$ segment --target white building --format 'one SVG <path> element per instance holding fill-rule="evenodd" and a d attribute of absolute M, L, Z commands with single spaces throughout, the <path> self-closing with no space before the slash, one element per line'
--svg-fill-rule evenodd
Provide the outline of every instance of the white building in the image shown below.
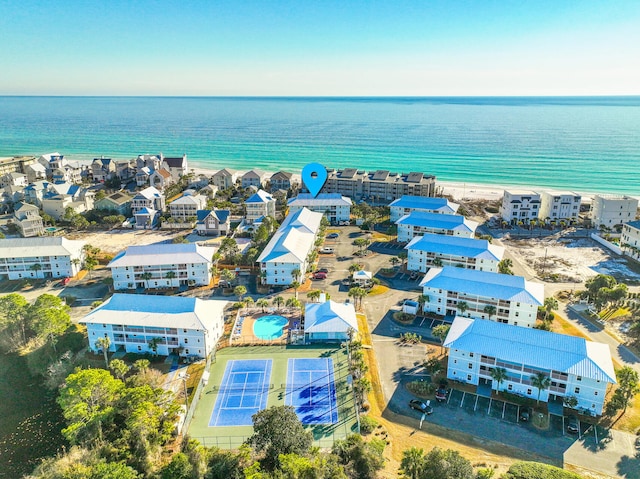
<path fill-rule="evenodd" d="M 322 215 L 304 208 L 288 215 L 260 255 L 256 261 L 260 264 L 262 284 L 279 285 L 287 285 L 292 283 L 294 279 L 292 274 L 293 270 L 299 270 L 303 276 L 307 271 L 309 265 L 308 256 L 314 249 L 318 231 L 321 225 Z"/>
<path fill-rule="evenodd" d="M 621 240 L 620 244 L 624 254 L 636 260 L 640 260 L 640 221 L 633 221 L 623 225 Z"/>
<path fill-rule="evenodd" d="M 521 190 L 515 189 L 513 190 L 505 190 L 504 192 L 502 204 L 500 208 L 500 214 L 504 221 L 515 223 L 521 221 L 527 223 L 533 219 L 538 219 L 541 201 L 540 194 L 529 190 Z"/>
<path fill-rule="evenodd" d="M 355 309 L 352 303 L 338 303 L 330 300 L 325 302 L 315 303 L 306 303 L 305 308 L 304 334 L 306 343 L 315 342 L 328 342 L 337 341 L 342 342 L 348 340 L 350 332 L 358 333 L 358 324 Z"/>
<path fill-rule="evenodd" d="M 459 315 L 476 319 L 487 319 L 503 323 L 526 327 L 534 327 L 537 315 L 537 308 L 544 304 L 544 285 L 527 281 L 524 277 L 447 266 L 442 268 L 431 268 L 420 283 L 424 293 L 429 299 L 424 305 L 424 311 L 449 316 Z"/>
<path fill-rule="evenodd" d="M 15 205 L 14 216 L 13 214 L 12 221 L 14 222 L 20 233 L 25 238 L 44 235 L 45 231 L 43 220 L 39 213 L 38 207 L 28 203 L 19 203 Z"/>
<path fill-rule="evenodd" d="M 616 383 L 616 377 L 608 345 L 589 341 L 579 337 L 466 318 L 456 317 L 443 344 L 449 351 L 447 378 L 519 394 L 537 401 L 538 395 L 541 401 L 555 403 L 558 409 L 562 410 L 563 398 L 574 396 L 578 401 L 576 409 L 587 409 L 594 415 L 601 415 L 608 385 Z M 533 385 L 532 377 L 539 373 L 550 379 L 549 388 L 540 391 Z M 490 375 L 495 368 L 504 368 L 508 377 L 499 385 Z"/>
<path fill-rule="evenodd" d="M 233 187 L 236 183 L 236 181 L 241 177 L 238 171 L 226 168 L 215 173 L 212 177 L 212 183 L 220 190 L 222 190 Z"/>
<path fill-rule="evenodd" d="M 241 180 L 241 184 L 242 188 L 247 188 L 253 186 L 259 189 L 263 187 L 268 180 L 270 175 L 263 171 L 255 169 L 248 171 L 242 175 Z"/>
<path fill-rule="evenodd" d="M 171 175 L 174 181 L 178 182 L 180 178 L 188 174 L 188 166 L 187 155 L 185 154 L 181 157 L 162 157 L 162 168 L 168 171 Z"/>
<path fill-rule="evenodd" d="M 596 228 L 603 226 L 613 229 L 615 226 L 630 222 L 635 220 L 638 208 L 638 200 L 634 198 L 626 196 L 594 195 L 591 207 L 591 216 L 592 222 Z"/>
<path fill-rule="evenodd" d="M 413 196 L 403 196 L 390 204 L 390 220 L 394 222 L 398 220 L 403 216 L 415 211 L 444 214 L 456 214 L 459 208 L 458 204 L 450 202 L 445 198 Z"/>
<path fill-rule="evenodd" d="M 24 174 L 17 172 L 8 172 L 0 177 L 0 188 L 4 188 L 8 186 L 13 186 L 26 187 L 28 183 L 27 176 Z"/>
<path fill-rule="evenodd" d="M 486 240 L 475 239 L 458 236 L 450 236 L 434 234 L 427 234 L 414 237 L 405 248 L 408 252 L 407 261 L 407 269 L 411 271 L 419 271 L 424 273 L 436 263 L 435 266 L 456 266 L 461 265 L 465 268 L 483 271 L 497 272 L 499 263 L 504 255 L 504 247 L 491 244 Z"/>
<path fill-rule="evenodd" d="M 169 204 L 170 216 L 176 219 L 185 220 L 188 218 L 197 218 L 197 210 L 205 210 L 207 203 L 207 197 L 200 195 L 184 195 Z"/>
<path fill-rule="evenodd" d="M 73 277 L 80 271 L 84 256 L 83 247 L 86 242 L 68 240 L 62 237 L 43 237 L 38 238 L 4 239 L 0 241 L 0 277 L 5 279 L 16 280 L 27 278 L 60 278 Z"/>
<path fill-rule="evenodd" d="M 437 234 L 473 238 L 478 223 L 467 219 L 460 215 L 449 215 L 445 214 L 429 213 L 415 211 L 405 215 L 395 222 L 398 228 L 398 242 L 410 242 L 414 237 L 426 234 Z"/>
<path fill-rule="evenodd" d="M 268 216 L 275 218 L 276 214 L 276 199 L 269 193 L 263 190 L 259 190 L 249 197 L 245 202 L 246 210 L 246 214 L 245 218 L 247 223 L 252 223 L 260 218 Z"/>
<path fill-rule="evenodd" d="M 131 246 L 116 256 L 107 266 L 112 272 L 114 289 L 118 290 L 139 288 L 148 289 L 181 288 L 209 285 L 211 280 L 211 273 L 212 257 L 217 248 L 200 246 L 194 243 L 189 244 L 157 244 L 141 246 Z M 147 272 L 150 276 L 146 277 Z"/>
<path fill-rule="evenodd" d="M 545 191 L 541 193 L 541 201 L 539 213 L 539 219 L 544 220 L 577 220 L 580 212 L 581 195 L 573 192 L 565 191 Z"/>
<path fill-rule="evenodd" d="M 289 199 L 287 203 L 290 213 L 298 211 L 304 207 L 312 211 L 324 214 L 332 224 L 350 221 L 350 211 L 352 204 L 352 199 L 336 193 L 322 193 L 314 197 L 310 194 L 300 194 L 296 197 Z"/>
<path fill-rule="evenodd" d="M 165 199 L 163 194 L 154 187 L 151 186 L 144 189 L 136 194 L 132 200 L 131 205 L 131 209 L 132 213 L 136 219 L 136 228 L 153 228 L 157 223 L 157 221 L 165 207 Z"/>
<path fill-rule="evenodd" d="M 227 301 L 215 300 L 203 300 L 196 298 L 173 296 L 156 296 L 125 294 L 117 293 L 82 319 L 80 323 L 86 325 L 90 350 L 97 353 L 101 349 L 96 345 L 97 339 L 107 336 L 110 340 L 110 351 L 122 350 L 132 353 L 153 353 L 152 344 L 156 342 L 156 354 L 163 355 L 176 354 L 180 356 L 204 358 L 213 351 L 224 330 L 224 311 Z"/>

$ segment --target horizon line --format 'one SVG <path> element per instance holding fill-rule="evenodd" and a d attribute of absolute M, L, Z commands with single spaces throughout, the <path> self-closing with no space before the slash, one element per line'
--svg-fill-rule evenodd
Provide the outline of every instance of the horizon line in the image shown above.
<path fill-rule="evenodd" d="M 350 99 L 467 99 L 475 98 L 536 99 L 573 98 L 577 99 L 588 98 L 640 98 L 640 93 L 634 94 L 604 94 L 582 95 L 460 95 L 177 95 L 173 94 L 161 95 L 126 94 L 89 94 L 85 95 L 77 94 L 62 95 L 58 94 L 0 94 L 0 98 L 124 98 L 205 98 L 228 99 Z"/>

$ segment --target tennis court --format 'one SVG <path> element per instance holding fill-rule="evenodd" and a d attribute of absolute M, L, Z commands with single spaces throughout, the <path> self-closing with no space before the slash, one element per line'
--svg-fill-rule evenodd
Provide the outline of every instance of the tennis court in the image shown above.
<path fill-rule="evenodd" d="M 209 422 L 209 427 L 224 426 L 252 426 L 252 416 L 259 411 L 266 408 L 271 376 L 272 360 L 268 359 L 257 359 L 255 360 L 231 360 L 227 362 L 223 378 L 219 389 L 215 390 L 217 397 Z"/>
<path fill-rule="evenodd" d="M 293 406 L 300 421 L 305 425 L 326 424 L 335 424 L 338 420 L 338 411 L 336 405 L 336 389 L 334 381 L 333 359 L 329 358 L 319 358 L 315 359 L 305 358 L 288 358 L 285 404 Z"/>

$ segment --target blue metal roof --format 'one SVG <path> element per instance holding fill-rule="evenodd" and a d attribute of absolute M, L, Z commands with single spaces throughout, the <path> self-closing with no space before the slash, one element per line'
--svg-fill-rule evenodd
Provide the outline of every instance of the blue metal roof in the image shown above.
<path fill-rule="evenodd" d="M 434 234 L 425 234 L 422 236 L 418 236 L 412 239 L 404 249 L 411 250 L 416 250 L 448 255 L 473 258 L 500 261 L 504 254 L 504 247 L 492 245 L 486 240 L 475 239 L 458 236 L 449 236 Z"/>
<path fill-rule="evenodd" d="M 476 353 L 549 371 L 552 370 L 612 383 L 617 382 L 608 345 L 589 341 L 583 338 L 505 324 L 485 320 L 456 317 L 443 344 L 446 347 Z"/>
<path fill-rule="evenodd" d="M 637 221 L 633 221 L 625 224 L 636 229 L 640 229 L 640 220 L 635 220 Z"/>
<path fill-rule="evenodd" d="M 390 207 L 396 207 L 416 209 L 436 210 L 443 209 L 448 209 L 455 213 L 457 210 L 459 205 L 450 202 L 445 198 L 423 197 L 405 195 L 389 204 Z"/>
<path fill-rule="evenodd" d="M 475 295 L 525 303 L 540 306 L 544 304 L 544 285 L 525 280 L 525 277 L 447 266 L 442 268 L 431 268 L 421 282 L 420 286 Z"/>
<path fill-rule="evenodd" d="M 454 215 L 442 214 L 418 211 L 412 211 L 411 213 L 400 218 L 396 223 L 398 225 L 406 225 L 432 228 L 447 229 L 453 229 L 463 227 L 470 231 L 475 230 L 476 223 L 468 220 L 460 215 Z"/>
<path fill-rule="evenodd" d="M 259 190 L 248 198 L 245 202 L 246 203 L 266 203 L 270 201 L 274 201 L 274 199 L 272 195 L 263 190 Z"/>

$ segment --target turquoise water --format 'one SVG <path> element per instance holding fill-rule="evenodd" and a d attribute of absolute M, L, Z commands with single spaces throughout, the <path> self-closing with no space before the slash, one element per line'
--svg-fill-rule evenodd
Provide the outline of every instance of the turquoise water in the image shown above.
<path fill-rule="evenodd" d="M 253 328 L 255 336 L 263 340 L 271 340 L 280 338 L 283 333 L 283 327 L 288 324 L 288 320 L 282 316 L 276 315 L 267 315 L 259 318 L 254 322 Z"/>
<path fill-rule="evenodd" d="M 417 170 L 436 175 L 439 180 L 490 184 L 531 185 L 599 192 L 640 194 L 640 97 L 529 98 L 320 98 L 103 97 L 0 97 L 0 156 L 43 153 L 57 151 L 70 158 L 89 159 L 101 154 L 119 159 L 132 158 L 141 153 L 188 154 L 191 165 L 215 169 L 226 167 L 245 169 L 252 167 L 273 171 L 284 169 L 299 171 L 307 162 L 318 161 L 333 169 L 348 166 L 369 169 L 381 168 L 404 172 Z"/>

